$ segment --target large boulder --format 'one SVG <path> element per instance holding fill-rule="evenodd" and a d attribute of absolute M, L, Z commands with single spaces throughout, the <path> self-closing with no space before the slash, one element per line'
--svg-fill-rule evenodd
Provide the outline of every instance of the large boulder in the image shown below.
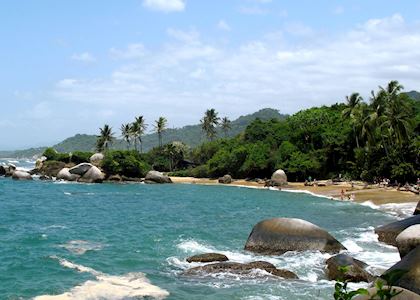
<path fill-rule="evenodd" d="M 51 177 L 56 177 L 59 171 L 63 169 L 66 165 L 64 162 L 56 161 L 45 161 L 40 169 L 38 169 L 38 173 L 41 175 L 45 175 Z"/>
<path fill-rule="evenodd" d="M 79 182 L 92 183 L 100 183 L 104 180 L 105 176 L 105 175 L 98 167 L 94 166 L 92 166 L 79 180 Z"/>
<path fill-rule="evenodd" d="M 147 183 L 172 183 L 172 181 L 169 176 L 167 176 L 160 172 L 156 171 L 150 171 L 146 174 L 145 181 Z"/>
<path fill-rule="evenodd" d="M 69 170 L 69 168 L 62 168 L 58 173 L 56 177 L 57 180 L 73 181 L 77 181 L 80 177 L 80 175 L 70 173 Z"/>
<path fill-rule="evenodd" d="M 41 157 L 37 159 L 35 163 L 35 167 L 36 169 L 40 169 L 43 165 L 43 164 L 47 159 L 47 157 L 43 156 L 41 156 Z"/>
<path fill-rule="evenodd" d="M 252 230 L 245 245 L 245 249 L 253 252 L 267 254 L 282 254 L 288 251 L 295 251 L 318 250 L 322 252 L 337 253 L 341 250 L 347 249 L 325 230 L 305 220 L 290 218 L 275 218 L 262 221 L 255 225 Z"/>
<path fill-rule="evenodd" d="M 400 233 L 396 238 L 396 242 L 401 258 L 403 257 L 416 247 L 420 245 L 420 224 L 416 224 L 418 225 L 413 225 L 407 228 Z"/>
<path fill-rule="evenodd" d="M 279 169 L 273 173 L 271 179 L 271 184 L 275 186 L 283 186 L 288 184 L 287 177 L 286 173 L 283 170 Z"/>
<path fill-rule="evenodd" d="M 0 165 L 0 176 L 2 176 L 6 175 L 7 170 L 5 169 L 8 168 L 2 165 Z"/>
<path fill-rule="evenodd" d="M 219 178 L 218 181 L 220 183 L 224 184 L 228 184 L 232 183 L 232 179 L 231 175 L 224 175 L 224 176 Z"/>
<path fill-rule="evenodd" d="M 287 279 L 298 279 L 298 276 L 294 273 L 288 270 L 278 269 L 270 263 L 262 261 L 255 261 L 257 262 L 246 263 L 246 264 L 230 262 L 225 262 L 210 264 L 189 269 L 184 272 L 185 275 L 204 275 L 225 272 L 233 274 L 247 275 L 248 274 L 255 270 L 263 270 L 273 275 Z"/>
<path fill-rule="evenodd" d="M 396 286 L 402 287 L 418 294 L 420 294 L 420 246 L 418 246 L 402 258 L 399 262 L 394 265 L 389 269 L 381 276 L 382 278 L 389 273 L 398 270 L 402 270 L 407 272 L 394 283 L 395 287 Z"/>
<path fill-rule="evenodd" d="M 31 175 L 27 172 L 23 171 L 16 170 L 18 171 L 14 171 L 12 175 L 12 179 L 19 180 L 31 180 L 33 179 Z"/>
<path fill-rule="evenodd" d="M 204 253 L 206 254 L 195 255 L 188 258 L 187 257 L 187 262 L 191 263 L 194 262 L 204 263 L 215 262 L 221 262 L 228 261 L 228 259 L 225 255 L 217 253 Z"/>
<path fill-rule="evenodd" d="M 104 154 L 100 153 L 96 153 L 94 154 L 90 157 L 90 161 L 94 166 L 98 166 L 98 167 L 102 165 L 102 162 L 104 158 Z"/>
<path fill-rule="evenodd" d="M 87 172 L 89 171 L 89 169 L 93 167 L 93 165 L 89 163 L 81 163 L 69 169 L 69 172 L 72 174 L 76 174 L 82 176 Z"/>
<path fill-rule="evenodd" d="M 379 241 L 386 243 L 390 245 L 397 246 L 396 239 L 397 236 L 404 230 L 409 227 L 413 225 L 420 224 L 420 215 L 416 215 L 406 219 L 394 222 L 375 228 L 375 232 L 378 236 Z"/>
<path fill-rule="evenodd" d="M 327 275 L 329 280 L 346 280 L 352 282 L 359 282 L 363 281 L 365 282 L 369 282 L 373 281 L 374 277 L 373 275 L 369 273 L 366 269 L 368 266 L 367 264 L 359 260 L 353 258 L 345 254 L 339 254 L 330 258 L 326 261 L 327 267 Z M 338 269 L 341 267 L 346 267 L 349 269 L 344 274 Z"/>
<path fill-rule="evenodd" d="M 401 287 L 392 287 L 392 291 L 398 292 L 402 292 L 401 293 L 393 297 L 392 296 L 392 300 L 420 300 L 420 296 L 408 290 Z M 368 291 L 368 295 L 359 295 L 351 299 L 356 300 L 363 300 L 380 299 L 378 295 L 377 294 L 378 290 L 374 287 L 372 287 L 367 290 Z M 383 287 L 385 289 L 389 289 L 388 285 Z"/>
<path fill-rule="evenodd" d="M 420 200 L 417 204 L 417 205 L 414 211 L 413 215 L 417 215 L 420 214 Z"/>
<path fill-rule="evenodd" d="M 7 177 L 9 177 L 13 175 L 13 174 L 16 170 L 16 166 L 12 164 L 10 164 L 4 167 L 5 173 L 4 175 Z"/>

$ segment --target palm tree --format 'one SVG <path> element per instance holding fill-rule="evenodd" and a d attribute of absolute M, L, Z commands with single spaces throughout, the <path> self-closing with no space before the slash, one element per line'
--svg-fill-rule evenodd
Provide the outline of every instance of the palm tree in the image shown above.
<path fill-rule="evenodd" d="M 167 123 L 167 119 L 163 117 L 159 117 L 159 119 L 155 121 L 156 125 L 154 126 L 156 131 L 158 135 L 159 142 L 159 146 L 161 149 L 162 145 L 162 134 L 163 132 L 166 128 Z"/>
<path fill-rule="evenodd" d="M 128 151 L 130 148 L 131 136 L 131 125 L 129 124 L 122 124 L 120 129 L 121 131 L 121 135 L 126 142 L 127 143 L 127 147 Z"/>
<path fill-rule="evenodd" d="M 356 143 L 357 148 L 359 148 L 359 143 L 358 136 L 356 133 L 356 122 L 355 115 L 359 107 L 363 100 L 363 98 L 358 94 L 360 93 L 353 93 L 349 96 L 346 96 L 347 106 L 342 112 L 343 117 L 350 120 L 352 124 L 354 135 L 355 135 Z"/>
<path fill-rule="evenodd" d="M 132 122 L 130 126 L 130 134 L 132 138 L 134 141 L 134 146 L 136 151 L 138 151 L 137 143 L 139 135 L 139 124 L 135 122 Z"/>
<path fill-rule="evenodd" d="M 221 123 L 221 128 L 224 133 L 224 136 L 226 139 L 228 131 L 231 129 L 231 122 L 227 117 L 223 117 L 225 118 L 222 118 Z"/>
<path fill-rule="evenodd" d="M 204 117 L 200 121 L 202 129 L 206 134 L 209 140 L 213 140 L 216 135 L 216 127 L 219 123 L 220 118 L 217 116 L 217 112 L 213 109 L 208 109 L 205 113 Z"/>
<path fill-rule="evenodd" d="M 108 146 L 113 143 L 114 137 L 114 132 L 113 134 L 112 129 L 109 125 L 105 124 L 103 128 L 100 128 L 100 134 L 101 135 L 97 136 L 97 150 L 100 152 L 108 150 Z"/>
<path fill-rule="evenodd" d="M 147 128 L 147 124 L 145 124 L 145 121 L 143 116 L 138 116 L 140 117 L 136 117 L 135 120 L 132 125 L 132 130 L 133 138 L 138 139 L 140 143 L 140 151 L 142 154 L 142 137 L 145 132 L 146 128 Z"/>

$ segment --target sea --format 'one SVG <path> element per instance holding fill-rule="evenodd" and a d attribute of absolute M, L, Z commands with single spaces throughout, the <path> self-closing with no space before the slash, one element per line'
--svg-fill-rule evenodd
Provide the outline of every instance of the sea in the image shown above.
<path fill-rule="evenodd" d="M 198 299 L 202 300 L 231 299 L 257 300 L 268 299 L 333 299 L 334 282 L 327 279 L 325 273 L 325 262 L 331 255 L 315 251 L 291 252 L 276 256 L 263 256 L 243 250 L 246 240 L 254 225 L 262 220 L 275 217 L 301 218 L 326 229 L 348 249 L 346 253 L 369 264 L 371 273 L 379 274 L 400 260 L 396 248 L 378 242 L 374 230 L 376 226 L 397 220 L 412 213 L 416 203 L 380 207 L 368 202 L 363 204 L 338 201 L 303 193 L 268 190 L 231 186 L 212 186 L 189 184 L 155 185 L 135 184 L 85 184 L 54 181 L 14 181 L 0 176 L 0 299 L 90 299 Z M 208 252 L 224 253 L 231 261 L 244 263 L 259 260 L 269 261 L 277 267 L 294 271 L 300 280 L 285 280 L 259 270 L 246 275 L 237 275 L 223 272 L 209 275 L 187 276 L 183 271 L 201 264 L 185 262 L 187 257 Z M 31 169 L 35 162 L 28 160 L 0 160 L 0 164 L 14 163 L 19 169 Z M 364 283 L 350 284 L 351 288 L 367 287 Z"/>

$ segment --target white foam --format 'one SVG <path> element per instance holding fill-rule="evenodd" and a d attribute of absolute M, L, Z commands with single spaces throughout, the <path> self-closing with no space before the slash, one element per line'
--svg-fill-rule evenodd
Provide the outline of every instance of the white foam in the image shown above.
<path fill-rule="evenodd" d="M 378 210 L 379 208 L 379 206 L 374 204 L 374 203 L 370 201 L 367 201 L 360 203 L 361 205 L 369 207 L 373 209 L 374 209 Z"/>
<path fill-rule="evenodd" d="M 347 239 L 341 243 L 351 252 L 354 253 L 362 252 L 363 250 L 364 249 L 357 244 L 357 243 L 350 239 Z"/>
<path fill-rule="evenodd" d="M 97 251 L 102 250 L 103 246 L 102 244 L 88 241 L 80 240 L 72 240 L 63 245 L 59 246 L 62 247 L 73 253 L 78 255 L 82 255 L 88 251 Z"/>
<path fill-rule="evenodd" d="M 64 195 L 72 195 L 72 193 L 68 192 L 64 192 Z"/>
<path fill-rule="evenodd" d="M 96 277 L 96 280 L 89 280 L 78 286 L 74 287 L 69 291 L 59 295 L 44 295 L 33 298 L 35 300 L 86 300 L 109 299 L 117 300 L 131 298 L 150 297 L 156 299 L 163 299 L 169 296 L 169 292 L 154 285 L 153 286 L 143 273 L 130 273 L 120 276 L 108 275 L 97 271 L 91 268 L 76 264 L 61 258 L 55 257 L 51 257 L 59 260 L 60 264 L 65 267 L 73 269 L 79 272 L 86 272 Z"/>
<path fill-rule="evenodd" d="M 305 190 L 301 190 L 285 189 L 280 190 L 283 192 L 296 193 L 301 193 L 310 195 L 315 197 L 324 198 L 332 200 L 339 200 L 330 196 L 322 195 L 318 194 Z"/>

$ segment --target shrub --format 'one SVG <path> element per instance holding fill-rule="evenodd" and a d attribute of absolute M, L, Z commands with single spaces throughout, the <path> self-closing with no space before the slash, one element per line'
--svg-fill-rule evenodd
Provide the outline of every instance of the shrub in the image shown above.
<path fill-rule="evenodd" d="M 86 162 L 90 162 L 90 157 L 95 153 L 91 152 L 88 152 L 76 151 L 72 153 L 71 158 L 71 162 L 75 163 L 76 164 L 84 163 Z"/>
<path fill-rule="evenodd" d="M 108 175 L 117 174 L 129 177 L 144 177 L 149 170 L 151 169 L 149 165 L 141 159 L 141 157 L 138 152 L 134 151 L 110 151 L 105 154 L 105 157 L 102 165 L 103 169 Z"/>
<path fill-rule="evenodd" d="M 56 149 L 49 147 L 51 148 L 47 148 L 42 155 L 46 157 L 48 161 L 60 161 L 65 163 L 69 163 L 70 161 L 70 155 L 67 153 L 60 153 L 55 150 Z"/>

